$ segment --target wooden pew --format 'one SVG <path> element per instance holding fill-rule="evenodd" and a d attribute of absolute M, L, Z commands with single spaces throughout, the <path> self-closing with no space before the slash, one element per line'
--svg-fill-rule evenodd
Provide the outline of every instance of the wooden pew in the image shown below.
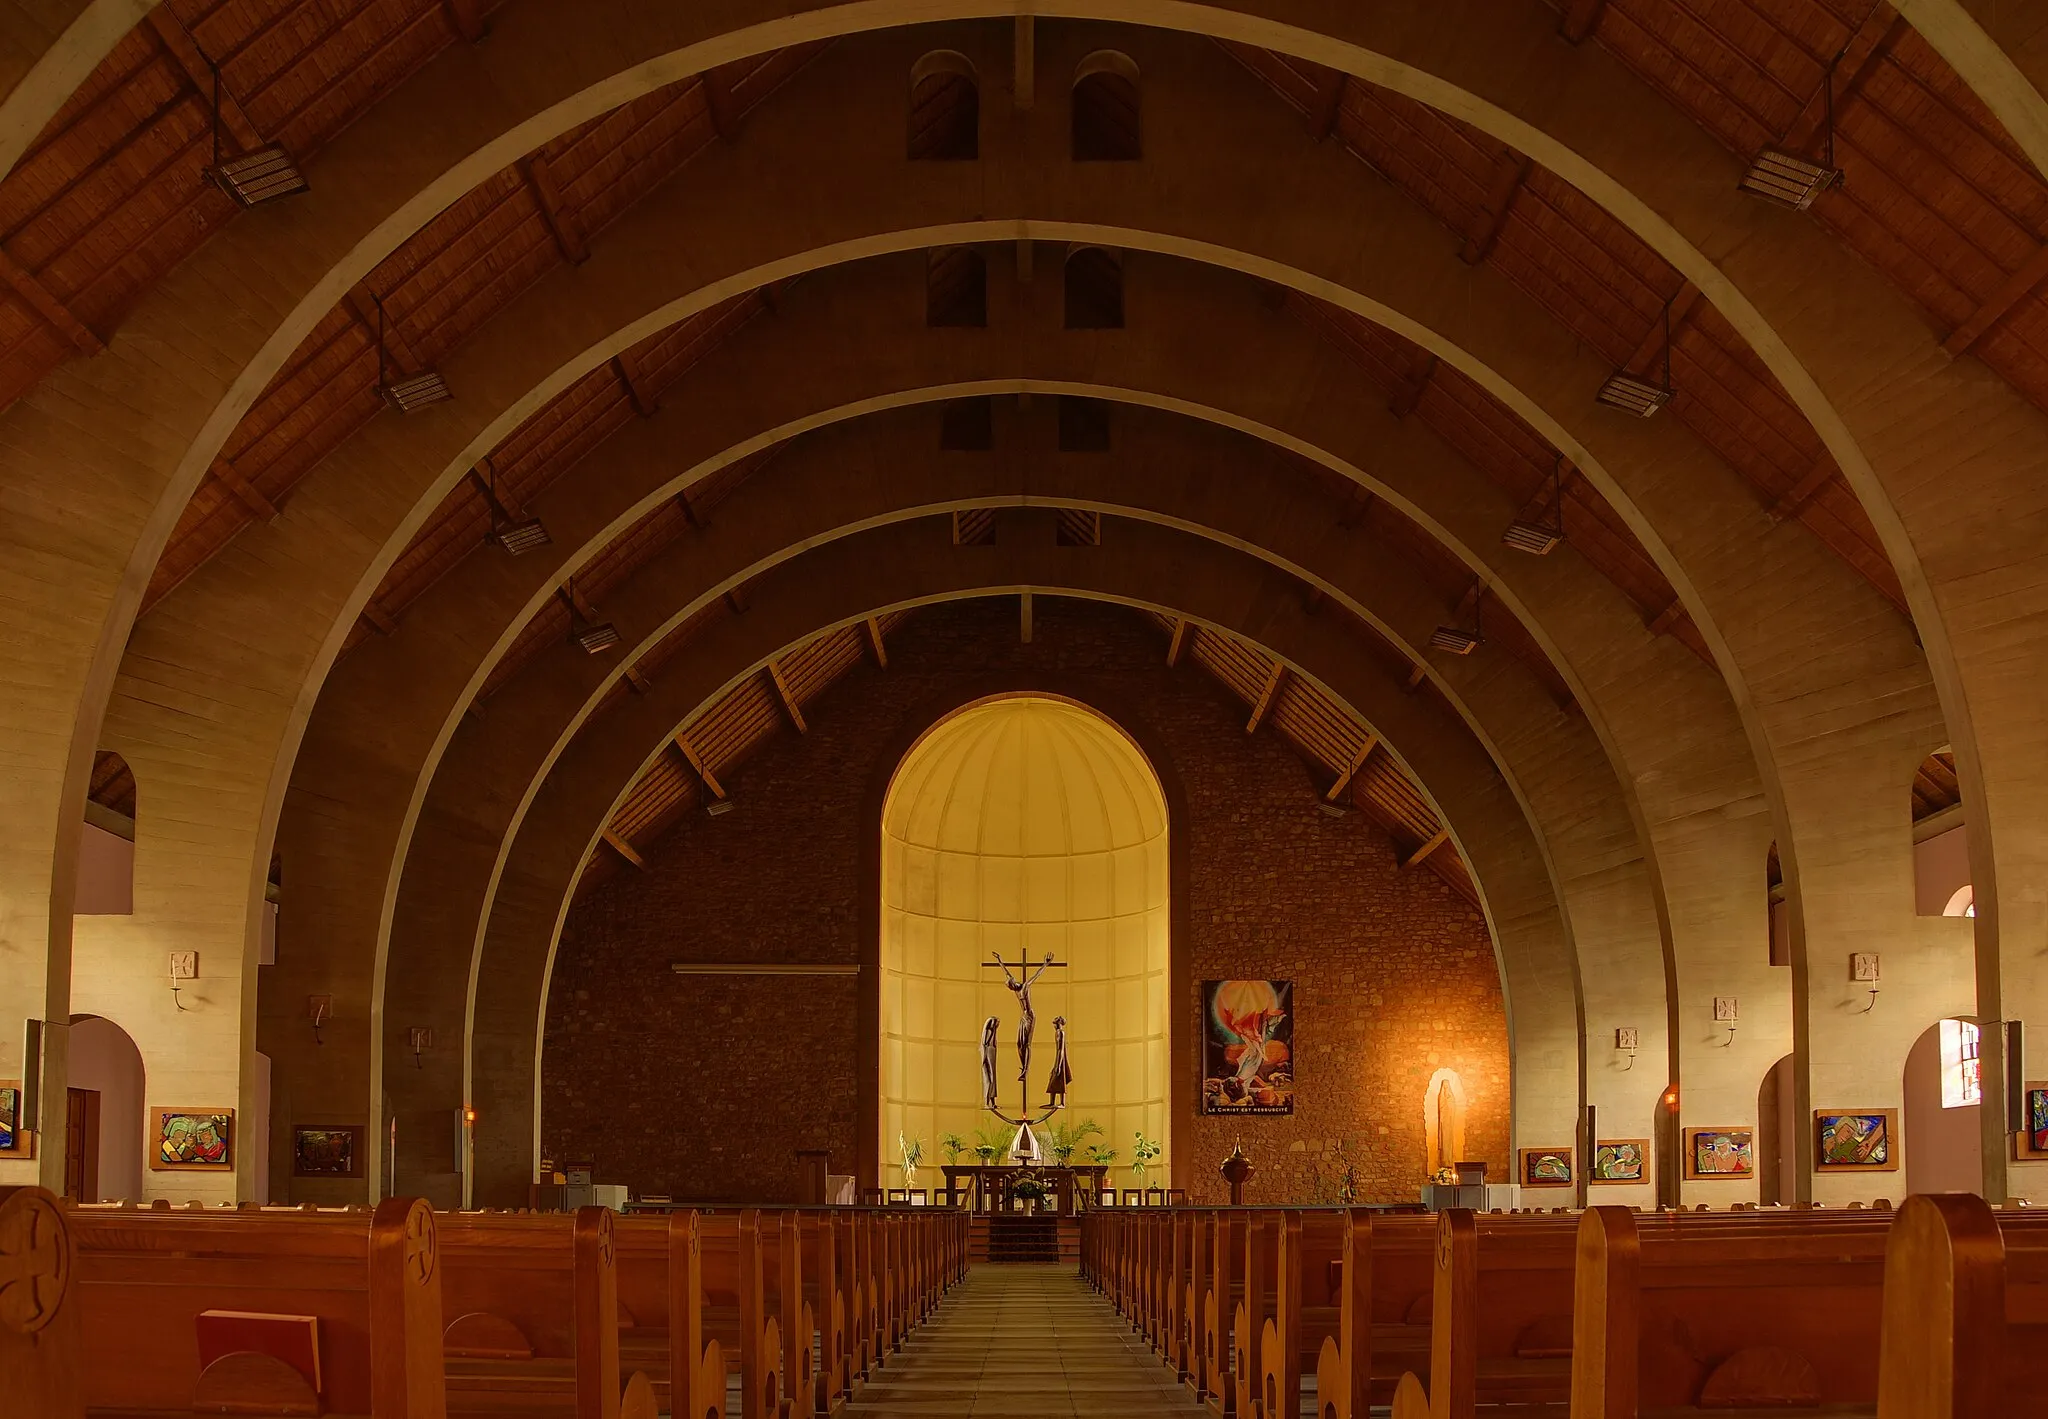
<path fill-rule="evenodd" d="M 442 1419 L 446 1412 L 441 1349 L 441 1290 L 447 1265 L 434 1214 L 421 1199 L 389 1199 L 372 1211 L 274 1213 L 75 1208 L 66 1217 L 73 1245 L 81 1362 L 77 1367 L 85 1408 L 133 1415 L 225 1412 L 374 1414 L 402 1419 Z M 200 1367 L 199 1316 L 207 1310 L 314 1317 L 319 1345 L 319 1383 L 274 1355 L 237 1350 Z"/>
<path fill-rule="evenodd" d="M 1576 1243 L 1571 1395 L 1574 1414 L 1606 1419 L 1631 1419 L 1644 1409 L 1678 1412 L 1731 1407 L 1829 1406 L 1869 1411 L 1876 1406 L 1886 1242 L 1892 1214 L 1883 1210 L 1702 1215 L 1671 1212 L 1639 1220 L 1628 1208 L 1597 1206 L 1581 1216 Z"/>
<path fill-rule="evenodd" d="M 73 1243 L 62 1207 L 54 1195 L 38 1187 L 0 1187 L 0 1373 L 12 1411 L 42 1419 L 80 1419 L 84 1412 L 80 1395 L 80 1306 L 77 1295 Z"/>

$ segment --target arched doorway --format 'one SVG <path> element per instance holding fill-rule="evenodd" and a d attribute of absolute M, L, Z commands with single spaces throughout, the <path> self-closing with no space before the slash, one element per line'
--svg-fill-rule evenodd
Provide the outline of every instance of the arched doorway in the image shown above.
<path fill-rule="evenodd" d="M 1764 1075 L 1759 1086 L 1755 1153 L 1759 1203 L 1788 1204 L 1798 1200 L 1799 1117 L 1796 1102 L 1795 1056 L 1788 1054 L 1778 1059 Z"/>
<path fill-rule="evenodd" d="M 1983 1172 L 1980 1132 L 1982 1093 L 1977 1067 L 1982 1027 L 1971 1021 L 1949 1019 L 1936 1022 L 1920 1035 L 1907 1056 L 1903 1072 L 1904 1160 L 1907 1193 L 1982 1192 Z"/>
<path fill-rule="evenodd" d="M 933 726 L 905 755 L 889 785 L 881 820 L 879 1155 L 884 1186 L 904 1185 L 903 1142 L 921 1143 L 925 1166 L 936 1165 L 949 1135 L 973 1148 L 977 1134 L 1000 1126 L 982 1106 L 984 1022 L 998 1020 L 996 1086 L 1003 1112 L 1042 1107 L 1062 1020 L 1073 1078 L 1062 1122 L 1099 1124 L 1092 1146 L 1117 1149 L 1117 1166 L 1127 1165 L 1140 1133 L 1170 1156 L 1168 811 L 1159 779 L 1135 742 L 1104 717 L 1075 703 L 1042 695 L 1015 695 L 974 703 Z M 1018 1080 L 1018 1001 L 1004 978 L 1037 971 L 1048 951 L 1062 964 L 1045 970 L 1030 986 L 1036 1023 L 1028 1080 Z"/>
<path fill-rule="evenodd" d="M 122 1027 L 100 1016 L 75 1016 L 70 1030 L 65 1139 L 67 1195 L 84 1202 L 105 1200 L 140 1201 L 143 1195 L 144 1164 L 144 1064 L 138 1047 Z"/>

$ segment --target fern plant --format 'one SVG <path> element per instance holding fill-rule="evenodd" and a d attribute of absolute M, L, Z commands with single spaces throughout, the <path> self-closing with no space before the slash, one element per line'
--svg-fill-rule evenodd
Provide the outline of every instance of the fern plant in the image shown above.
<path fill-rule="evenodd" d="M 1088 1138 L 1103 1136 L 1103 1129 L 1094 1119 L 1083 1119 L 1071 1124 L 1062 1121 L 1045 1128 L 1044 1135 L 1047 1150 L 1056 1164 L 1063 1167 L 1068 1165 L 1073 1155 Z"/>

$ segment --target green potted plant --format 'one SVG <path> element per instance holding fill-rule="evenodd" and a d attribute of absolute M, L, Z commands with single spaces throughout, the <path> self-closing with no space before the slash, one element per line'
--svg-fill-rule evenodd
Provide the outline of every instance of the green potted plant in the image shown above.
<path fill-rule="evenodd" d="M 916 1187 L 916 1171 L 922 1160 L 924 1147 L 923 1139 L 909 1139 L 899 1131 L 899 1150 L 901 1155 L 906 1187 L 912 1188 Z"/>
<path fill-rule="evenodd" d="M 1043 1211 L 1048 1193 L 1047 1186 L 1043 1179 L 1032 1173 L 1026 1172 L 1015 1177 L 1010 1184 L 1010 1194 L 1013 1199 L 1024 1202 L 1029 1210 L 1035 1212 Z"/>
<path fill-rule="evenodd" d="M 976 1130 L 974 1152 L 981 1166 L 990 1166 L 1011 1141 L 1011 1136 L 1006 1127 L 999 1125 L 984 1125 Z"/>
<path fill-rule="evenodd" d="M 1137 1131 L 1134 1138 L 1133 1157 L 1131 1168 L 1134 1181 L 1141 1187 L 1145 1186 L 1149 1166 L 1160 1154 L 1162 1150 L 1159 1143 L 1146 1137 L 1141 1131 Z"/>
<path fill-rule="evenodd" d="M 1088 1138 L 1102 1136 L 1103 1130 L 1094 1119 L 1084 1119 L 1072 1124 L 1064 1122 L 1055 1123 L 1046 1129 L 1044 1135 L 1047 1150 L 1056 1165 L 1063 1167 L 1068 1166 L 1073 1155 Z"/>
<path fill-rule="evenodd" d="M 956 1164 L 960 1155 L 966 1148 L 965 1140 L 956 1132 L 948 1132 L 941 1135 L 939 1142 L 947 1165 Z"/>

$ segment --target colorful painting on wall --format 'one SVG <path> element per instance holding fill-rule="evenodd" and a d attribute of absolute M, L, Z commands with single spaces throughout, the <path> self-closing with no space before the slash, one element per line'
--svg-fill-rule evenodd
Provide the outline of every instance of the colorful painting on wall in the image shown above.
<path fill-rule="evenodd" d="M 1290 1115 L 1294 1106 L 1292 981 L 1204 981 L 1203 988 L 1204 1014 L 1202 1112 L 1214 1115 Z"/>
<path fill-rule="evenodd" d="M 2024 1087 L 2025 1130 L 2019 1136 L 2019 1157 L 2048 1157 L 2048 1082 L 2028 1081 Z"/>
<path fill-rule="evenodd" d="M 293 1175 L 299 1177 L 361 1178 L 363 1127 L 348 1125 L 296 1125 L 293 1131 Z"/>
<path fill-rule="evenodd" d="M 1688 1128 L 1684 1130 L 1684 1177 L 1689 1180 L 1731 1180 L 1748 1179 L 1754 1176 L 1754 1130 L 1748 1126 L 1736 1127 Z"/>
<path fill-rule="evenodd" d="M 153 1170 L 227 1171 L 233 1167 L 233 1109 L 173 1108 L 159 1106 L 152 1110 L 155 1146 L 149 1161 Z"/>
<path fill-rule="evenodd" d="M 1526 1188 L 1570 1187 L 1574 1180 L 1573 1168 L 1574 1156 L 1572 1148 L 1527 1148 L 1519 1150 L 1518 1182 Z"/>
<path fill-rule="evenodd" d="M 19 1081 L 0 1081 L 0 1157 L 25 1158 L 33 1156 L 33 1135 L 20 1127 L 22 1089 Z"/>
<path fill-rule="evenodd" d="M 1856 1112 L 1815 1111 L 1815 1163 L 1817 1172 L 1861 1172 L 1898 1170 L 1899 1165 L 1896 1109 L 1881 1109 Z"/>
<path fill-rule="evenodd" d="M 1589 1184 L 1623 1184 L 1640 1183 L 1647 1180 L 1647 1166 L 1648 1140 L 1602 1140 L 1597 1142 L 1588 1177 Z"/>

